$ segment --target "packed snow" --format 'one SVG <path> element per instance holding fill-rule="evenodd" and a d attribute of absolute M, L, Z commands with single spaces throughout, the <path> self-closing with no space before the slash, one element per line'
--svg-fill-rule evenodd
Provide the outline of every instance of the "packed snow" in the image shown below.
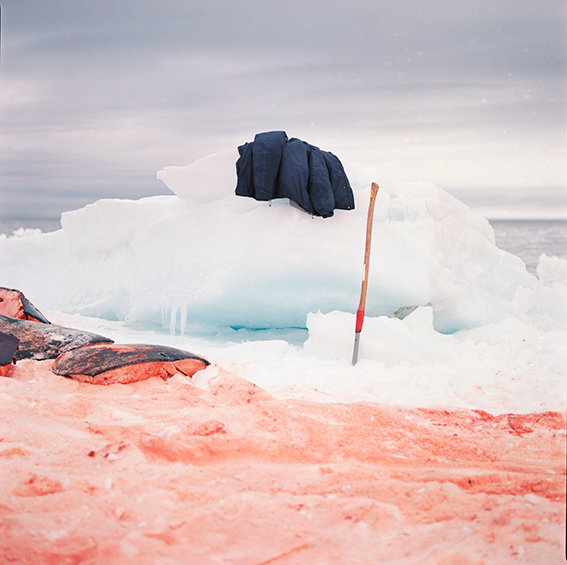
<path fill-rule="evenodd" d="M 234 196 L 236 152 L 231 150 L 207 157 L 187 166 L 165 167 L 157 175 L 175 194 L 134 200 L 107 199 L 61 215 L 62 230 L 50 233 L 27 232 L 0 238 L 1 285 L 19 289 L 54 322 L 101 333 L 119 342 L 154 342 L 188 349 L 209 358 L 214 364 L 193 380 L 203 388 L 221 366 L 277 395 L 324 401 L 369 401 L 420 407 L 447 406 L 482 409 L 494 413 L 564 410 L 566 363 L 563 345 L 567 336 L 566 260 L 543 256 L 535 278 L 519 258 L 496 247 L 490 223 L 440 188 L 430 184 L 398 182 L 360 165 L 343 163 L 355 192 L 356 210 L 336 212 L 332 218 L 312 217 L 281 199 L 268 203 Z M 366 315 L 357 366 L 351 366 L 354 319 L 360 292 L 370 181 L 380 184 L 375 210 Z"/>

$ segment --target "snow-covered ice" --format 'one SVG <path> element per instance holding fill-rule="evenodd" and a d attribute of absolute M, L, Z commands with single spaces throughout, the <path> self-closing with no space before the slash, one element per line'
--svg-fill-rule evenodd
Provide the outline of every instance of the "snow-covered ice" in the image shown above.
<path fill-rule="evenodd" d="M 176 194 L 133 200 L 106 199 L 62 215 L 60 231 L 43 234 L 35 232 L 0 238 L 2 285 L 19 289 L 58 323 L 102 332 L 120 342 L 156 342 L 194 350 L 274 393 L 325 400 L 355 401 L 366 400 L 413 406 L 459 406 L 501 412 L 564 409 L 566 307 L 565 259 L 542 257 L 538 279 L 527 272 L 521 259 L 496 247 L 490 224 L 440 188 L 426 183 L 401 183 L 381 176 L 379 171 L 344 163 L 355 192 L 356 211 L 337 211 L 331 219 L 312 217 L 281 200 L 265 203 L 234 196 L 236 151 L 230 150 L 203 158 L 190 165 L 163 168 L 157 175 Z M 375 210 L 367 305 L 358 366 L 350 367 L 355 312 L 359 298 L 370 181 L 381 184 Z"/>
<path fill-rule="evenodd" d="M 155 343 L 187 349 L 211 360 L 210 367 L 193 375 L 100 386 L 59 377 L 51 371 L 53 361 L 18 361 L 9 378 L 0 378 L 0 507 L 0 561 L 24 563 L 110 563 L 122 565 L 160 563 L 418 563 L 552 563 L 564 557 L 566 260 L 542 256 L 536 278 L 528 273 L 520 259 L 497 248 L 489 223 L 439 188 L 425 183 L 399 183 L 356 165 L 345 167 L 355 189 L 357 210 L 315 219 L 281 201 L 262 203 L 235 197 L 234 151 L 209 156 L 187 167 L 167 167 L 158 174 L 176 194 L 133 201 L 107 200 L 62 215 L 62 230 L 46 234 L 28 230 L 0 239 L 1 285 L 20 289 L 54 323 L 100 333 L 120 343 Z M 368 299 L 358 365 L 350 365 L 361 278 L 370 180 L 381 183 L 376 206 Z"/>

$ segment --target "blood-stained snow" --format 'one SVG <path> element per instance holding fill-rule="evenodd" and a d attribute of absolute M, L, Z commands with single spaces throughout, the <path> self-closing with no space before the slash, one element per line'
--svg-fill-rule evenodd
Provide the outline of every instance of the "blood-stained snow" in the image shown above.
<path fill-rule="evenodd" d="M 2 467 L 0 495 L 0 562 L 21 564 L 288 563 L 557 563 L 563 551 L 565 481 L 564 473 L 565 417 L 557 412 L 491 415 L 479 410 L 407 408 L 369 403 L 318 403 L 305 400 L 276 398 L 264 390 L 217 367 L 210 367 L 207 387 L 197 386 L 183 375 L 123 385 L 97 386 L 61 378 L 48 371 L 50 362 L 21 361 L 10 379 L 1 379 L 0 460 Z"/>

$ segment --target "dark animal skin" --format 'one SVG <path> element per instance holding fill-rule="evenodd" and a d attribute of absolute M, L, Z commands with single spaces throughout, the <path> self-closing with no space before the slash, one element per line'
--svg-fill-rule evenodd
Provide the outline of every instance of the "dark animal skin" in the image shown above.
<path fill-rule="evenodd" d="M 0 332 L 11 335 L 19 340 L 19 346 L 15 356 L 15 360 L 30 359 L 38 360 L 53 359 L 57 357 L 62 353 L 85 346 L 101 343 L 113 344 L 113 340 L 100 335 L 84 331 L 51 324 L 19 319 L 0 314 Z"/>
<path fill-rule="evenodd" d="M 30 359 L 38 361 L 56 359 L 52 370 L 55 374 L 94 384 L 130 383 L 154 377 L 168 378 L 178 373 L 190 376 L 209 365 L 208 361 L 189 352 L 169 347 L 156 345 L 115 345 L 112 340 L 98 334 L 51 324 L 20 291 L 0 286 L 0 376 L 10 376 L 16 361 Z"/>
<path fill-rule="evenodd" d="M 0 313 L 15 318 L 34 321 L 47 324 L 51 323 L 47 319 L 25 296 L 21 291 L 4 287 L 0 287 Z"/>
<path fill-rule="evenodd" d="M 7 365 L 13 363 L 16 352 L 18 348 L 19 340 L 12 335 L 5 333 L 0 333 L 0 365 Z"/>
<path fill-rule="evenodd" d="M 209 365 L 208 361 L 189 352 L 166 346 L 141 344 L 121 345 L 112 345 L 100 344 L 73 350 L 59 356 L 56 360 L 52 370 L 56 374 L 85 382 L 97 384 L 129 383 L 157 376 L 166 379 L 179 372 L 190 377 L 197 371 L 205 368 Z"/>
<path fill-rule="evenodd" d="M 9 376 L 13 368 L 15 362 L 15 358 L 19 343 L 18 339 L 12 335 L 0 332 L 0 376 Z"/>

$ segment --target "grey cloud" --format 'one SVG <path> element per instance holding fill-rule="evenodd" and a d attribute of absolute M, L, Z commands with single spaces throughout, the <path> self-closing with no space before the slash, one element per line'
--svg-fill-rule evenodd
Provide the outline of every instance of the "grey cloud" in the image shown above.
<path fill-rule="evenodd" d="M 453 183 L 466 163 L 467 147 L 488 173 L 501 162 L 510 171 L 519 151 L 527 163 L 532 156 L 553 169 L 557 186 L 565 177 L 553 157 L 565 143 L 560 134 L 565 88 L 565 12 L 563 0 L 481 0 L 474 2 L 371 1 L 349 2 L 183 1 L 60 1 L 7 0 L 3 2 L 2 72 L 4 84 L 2 136 L 10 139 L 0 161 L 0 183 L 9 190 L 64 190 L 74 206 L 77 192 L 87 199 L 110 195 L 144 195 L 165 190 L 155 180 L 155 171 L 168 164 L 183 164 L 206 153 L 245 141 L 257 131 L 280 128 L 346 154 L 373 161 L 395 170 L 442 184 Z M 519 182 L 519 170 L 509 183 Z"/>

